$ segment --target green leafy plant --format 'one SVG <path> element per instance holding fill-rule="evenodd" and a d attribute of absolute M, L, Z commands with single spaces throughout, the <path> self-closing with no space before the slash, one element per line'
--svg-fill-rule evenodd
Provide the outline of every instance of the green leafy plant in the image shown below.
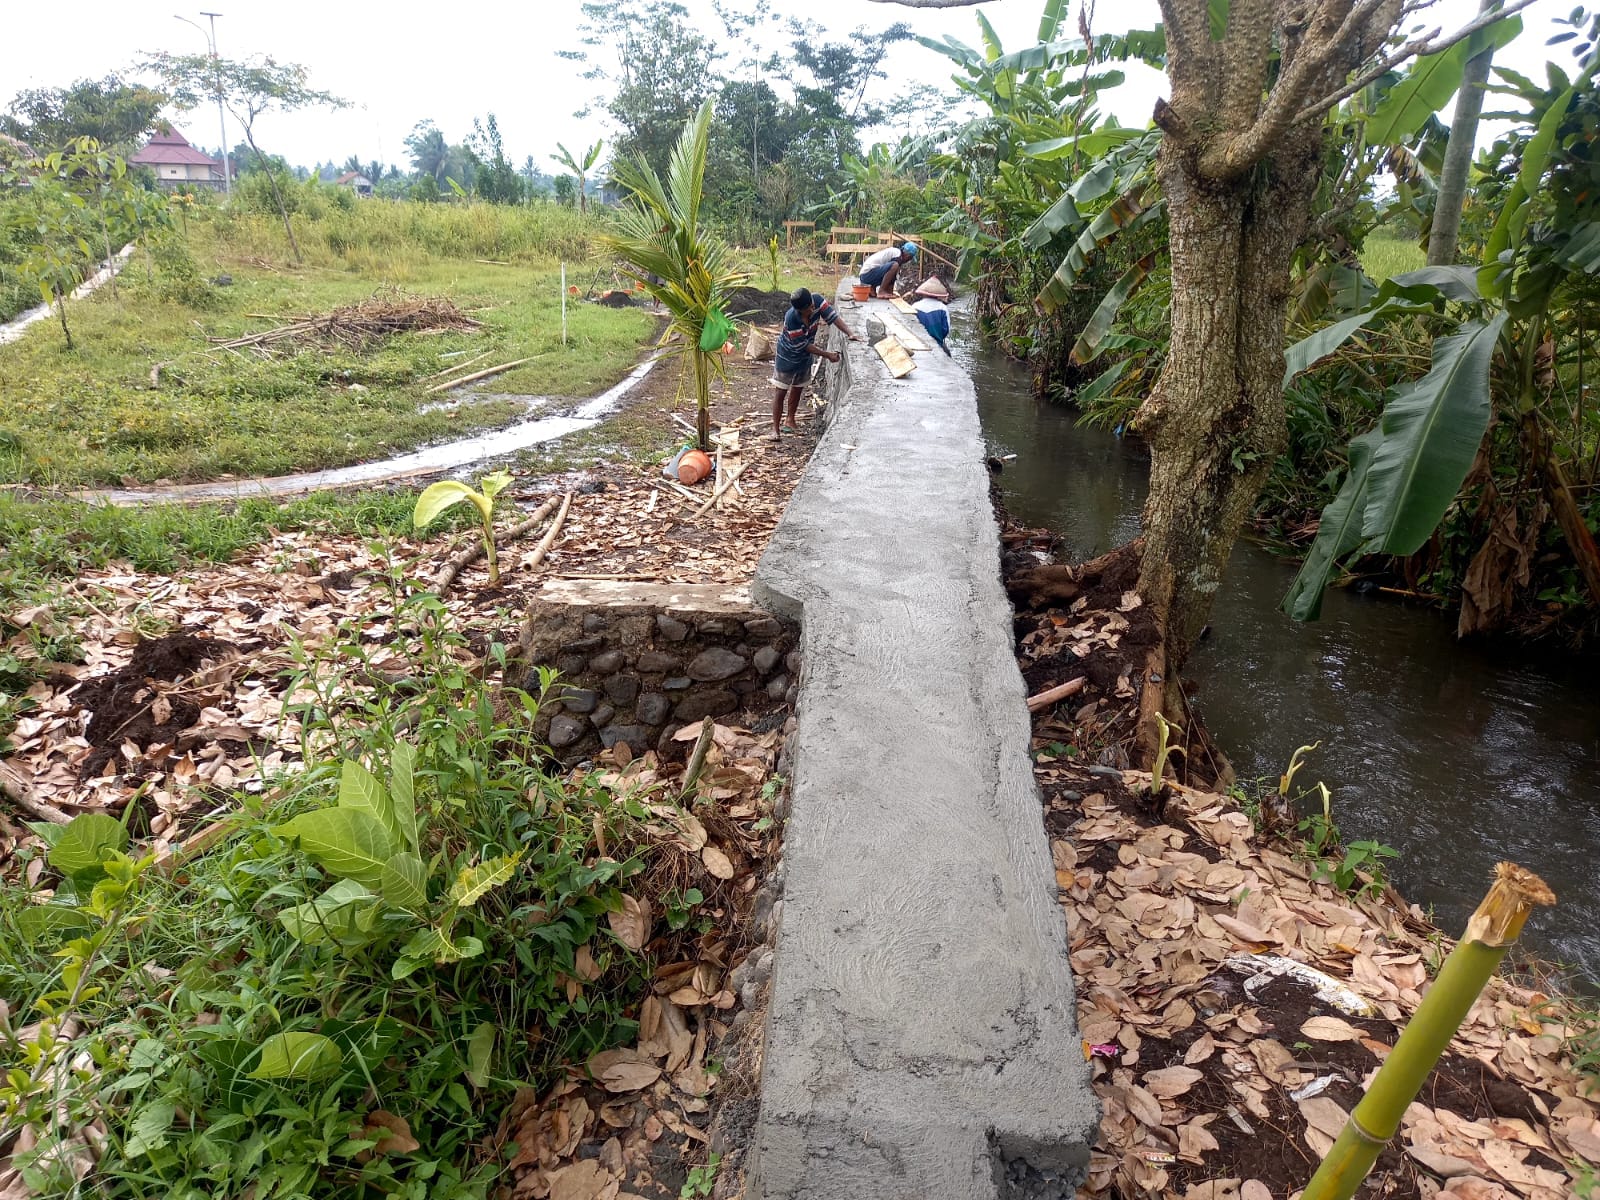
<path fill-rule="evenodd" d="M 495 499 L 512 481 L 512 476 L 502 469 L 485 475 L 479 480 L 481 491 L 476 491 L 466 484 L 455 480 L 439 481 L 426 488 L 417 499 L 413 515 L 414 528 L 421 529 L 430 524 L 445 511 L 462 501 L 470 501 L 479 514 L 489 572 L 489 587 L 498 586 L 500 580 L 493 524 Z"/>
<path fill-rule="evenodd" d="M 714 1189 L 721 1158 L 719 1153 L 711 1152 L 705 1165 L 692 1168 L 688 1171 L 686 1180 L 679 1192 L 680 1200 L 694 1200 L 710 1196 Z"/>
<path fill-rule="evenodd" d="M 607 248 L 630 265 L 648 294 L 665 308 L 670 323 L 662 341 L 691 360 L 697 404 L 697 436 L 699 449 L 710 452 L 710 380 L 724 371 L 720 349 L 735 330 L 726 313 L 727 295 L 747 278 L 732 267 L 727 245 L 708 231 L 702 221 L 705 170 L 713 103 L 708 99 L 685 126 L 673 152 L 665 181 L 641 154 L 613 163 L 613 174 L 634 196 L 618 218 L 615 231 L 601 239 Z"/>
<path fill-rule="evenodd" d="M 768 242 L 768 250 L 770 281 L 770 286 L 773 291 L 780 291 L 779 256 L 779 237 L 774 234 Z"/>
<path fill-rule="evenodd" d="M 1160 796 L 1164 786 L 1164 775 L 1169 757 L 1174 754 L 1181 755 L 1185 753 L 1182 747 L 1170 744 L 1170 735 L 1175 732 L 1181 736 L 1182 728 L 1166 719 L 1163 714 L 1157 713 L 1158 738 L 1156 752 L 1153 763 L 1149 788 L 1149 794 L 1153 797 Z"/>

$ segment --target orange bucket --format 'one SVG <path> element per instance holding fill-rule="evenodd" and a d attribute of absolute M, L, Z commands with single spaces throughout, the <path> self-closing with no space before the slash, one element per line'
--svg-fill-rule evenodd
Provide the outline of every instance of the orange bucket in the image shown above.
<path fill-rule="evenodd" d="M 681 484 L 692 485 L 707 477 L 712 471 L 711 459 L 702 451 L 695 449 L 684 454 L 678 462 L 678 476 Z"/>
<path fill-rule="evenodd" d="M 852 287 L 852 295 L 854 300 L 859 301 L 865 301 L 871 298 L 873 288 L 869 285 L 855 284 Z"/>

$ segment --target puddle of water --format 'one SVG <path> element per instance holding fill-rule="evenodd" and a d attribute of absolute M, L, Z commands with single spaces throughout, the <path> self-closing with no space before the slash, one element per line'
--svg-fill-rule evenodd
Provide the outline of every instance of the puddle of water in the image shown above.
<path fill-rule="evenodd" d="M 592 427 L 613 410 L 623 396 L 650 371 L 659 359 L 653 357 L 636 367 L 625 379 L 602 394 L 576 405 L 567 414 L 529 419 L 498 430 L 429 447 L 379 461 L 326 470 L 267 478 L 178 485 L 157 489 L 109 489 L 74 493 L 78 499 L 124 506 L 225 500 L 292 495 L 362 484 L 397 480 L 450 470 L 501 457 Z M 520 397 L 535 402 L 549 397 Z"/>
<path fill-rule="evenodd" d="M 1533 918 L 1523 939 L 1533 950 L 1600 982 L 1600 722 L 1591 663 L 1515 646 L 1457 642 L 1452 620 L 1435 611 L 1335 590 L 1328 593 L 1321 621 L 1298 625 L 1277 610 L 1294 568 L 1257 547 L 1242 542 L 1235 551 L 1213 615 L 1213 632 L 1187 668 L 1209 727 L 1243 778 L 1276 778 L 1297 746 L 1322 739 L 1300 779 L 1325 781 L 1333 791 L 1333 814 L 1348 840 L 1374 839 L 1401 852 L 1390 872 L 1407 898 L 1433 910 L 1445 930 L 1456 934 L 1482 895 L 1494 862 L 1508 858 L 1542 874 L 1560 900 Z M 1004 359 L 979 357 L 973 362 L 985 435 L 994 453 L 1017 453 L 998 479 L 1008 508 L 1023 523 L 1055 529 L 1080 558 L 1102 553 L 1136 535 L 1148 477 L 1148 456 L 1138 444 L 1075 425 L 1075 413 L 1032 399 L 1026 373 Z"/>

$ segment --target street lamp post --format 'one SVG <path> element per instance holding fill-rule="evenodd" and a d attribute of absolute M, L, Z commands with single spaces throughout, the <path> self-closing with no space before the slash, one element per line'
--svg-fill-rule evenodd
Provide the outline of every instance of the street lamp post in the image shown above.
<path fill-rule="evenodd" d="M 210 31 L 185 17 L 175 15 L 175 18 L 193 26 L 205 35 L 215 70 L 216 93 L 224 172 L 225 189 L 227 197 L 231 200 L 231 167 L 227 140 L 219 58 L 215 30 L 215 19 L 223 14 L 215 12 L 203 12 L 199 15 L 205 16 L 209 19 Z"/>

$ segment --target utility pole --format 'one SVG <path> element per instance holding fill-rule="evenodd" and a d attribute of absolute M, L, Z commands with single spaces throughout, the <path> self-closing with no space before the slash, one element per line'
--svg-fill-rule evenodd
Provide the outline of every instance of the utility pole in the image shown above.
<path fill-rule="evenodd" d="M 175 19 L 194 26 L 206 37 L 215 72 L 215 84 L 224 171 L 225 190 L 227 198 L 231 200 L 232 183 L 230 158 L 227 139 L 221 76 L 215 29 L 215 19 L 223 14 L 216 12 L 203 12 L 199 14 L 209 19 L 210 31 L 185 17 L 175 15 Z"/>

